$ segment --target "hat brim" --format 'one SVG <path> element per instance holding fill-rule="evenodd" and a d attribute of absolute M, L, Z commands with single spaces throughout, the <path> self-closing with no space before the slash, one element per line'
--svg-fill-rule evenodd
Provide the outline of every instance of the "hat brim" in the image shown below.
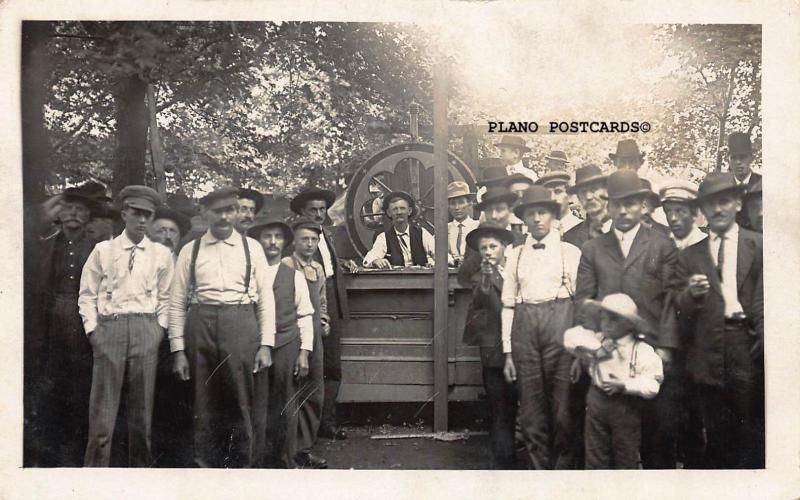
<path fill-rule="evenodd" d="M 570 180 L 570 175 L 567 173 L 555 173 L 551 174 L 544 174 L 537 180 L 535 184 L 540 185 L 544 185 L 552 183 L 564 183 L 568 184 Z"/>
<path fill-rule="evenodd" d="M 633 324 L 637 334 L 645 334 L 652 333 L 653 328 L 651 326 L 646 320 L 637 314 L 631 315 L 624 315 L 618 312 L 603 306 L 602 302 L 592 299 L 585 299 L 581 305 L 580 314 L 596 315 L 601 311 L 605 311 L 625 319 Z M 599 327 L 599 317 L 597 322 Z"/>
<path fill-rule="evenodd" d="M 293 232 L 291 227 L 283 221 L 269 221 L 267 222 L 255 224 L 249 228 L 246 233 L 250 238 L 258 239 L 262 230 L 266 228 L 276 226 L 281 228 L 284 234 L 285 242 L 284 246 L 287 246 L 293 242 Z"/>
<path fill-rule="evenodd" d="M 629 158 L 636 158 L 640 160 L 643 160 L 645 155 L 644 153 L 640 153 L 637 155 L 618 155 L 614 153 L 609 153 L 609 158 L 613 161 L 618 159 Z"/>
<path fill-rule="evenodd" d="M 569 159 L 550 156 L 549 155 L 544 158 L 547 161 L 555 161 L 567 164 L 571 163 L 567 160 Z"/>
<path fill-rule="evenodd" d="M 612 196 L 609 192 L 608 197 L 609 200 L 621 200 L 637 196 L 647 197 L 655 193 L 647 189 L 643 188 L 641 189 L 629 191 L 619 194 Z"/>
<path fill-rule="evenodd" d="M 153 220 L 164 219 L 169 219 L 176 223 L 182 236 L 187 235 L 191 227 L 191 220 L 183 214 L 171 208 L 160 208 L 156 210 Z"/>
<path fill-rule="evenodd" d="M 478 245 L 481 238 L 488 237 L 495 237 L 506 245 L 512 244 L 514 241 L 514 236 L 512 232 L 504 228 L 489 226 L 483 226 L 474 229 L 467 234 L 466 238 L 466 242 L 469 247 L 478 252 Z"/>
<path fill-rule="evenodd" d="M 746 195 L 746 191 L 747 187 L 740 184 L 735 186 L 728 186 L 709 192 L 703 193 L 702 195 L 698 194 L 697 198 L 691 202 L 694 206 L 698 206 L 710 198 L 725 192 L 737 192 L 743 199 Z"/>
<path fill-rule="evenodd" d="M 574 185 L 569 187 L 567 190 L 569 194 L 576 194 L 577 190 L 589 184 L 595 183 L 599 181 L 606 182 L 608 175 L 597 175 L 583 179 L 578 183 Z"/>
<path fill-rule="evenodd" d="M 511 176 L 502 176 L 500 177 L 496 177 L 482 180 L 476 183 L 479 187 L 487 187 L 495 185 L 504 185 Z"/>
<path fill-rule="evenodd" d="M 465 192 L 463 193 L 456 193 L 452 195 L 448 195 L 447 199 L 449 200 L 451 199 L 463 197 L 472 198 L 472 199 L 476 198 L 476 193 L 469 192 Z"/>
<path fill-rule="evenodd" d="M 498 142 L 499 143 L 495 143 L 495 147 L 505 147 L 519 150 L 523 152 L 530 152 L 531 150 L 529 147 L 520 145 L 506 143 Z"/>
<path fill-rule="evenodd" d="M 557 216 L 560 212 L 560 206 L 557 202 L 553 201 L 531 201 L 533 202 L 521 203 L 515 207 L 514 206 L 513 212 L 518 218 L 523 219 L 523 215 L 526 208 L 533 206 L 541 206 L 546 208 L 552 212 Z"/>
<path fill-rule="evenodd" d="M 256 213 L 260 212 L 264 205 L 264 197 L 262 193 L 256 190 L 248 188 L 240 188 L 238 191 L 238 197 L 241 198 L 249 199 L 255 202 L 256 205 L 255 210 Z"/>
<path fill-rule="evenodd" d="M 502 195 L 496 196 L 489 198 L 484 197 L 482 201 L 475 206 L 476 209 L 483 211 L 489 205 L 501 202 L 506 202 L 510 207 L 517 199 L 516 195 L 512 193 L 507 193 Z"/>
<path fill-rule="evenodd" d="M 300 215 L 305 207 L 306 203 L 311 200 L 322 200 L 326 202 L 326 208 L 330 208 L 333 204 L 335 202 L 336 196 L 333 191 L 321 189 L 312 189 L 300 193 L 291 200 L 289 206 L 292 211 L 297 214 Z"/>
<path fill-rule="evenodd" d="M 510 187 L 512 184 L 519 183 L 523 182 L 532 185 L 536 183 L 528 177 L 524 175 L 519 173 L 514 174 L 509 176 L 505 178 L 505 183 L 506 187 Z"/>
<path fill-rule="evenodd" d="M 400 191 L 396 191 L 390 193 L 384 197 L 382 204 L 383 212 L 388 214 L 388 210 L 390 202 L 398 199 L 402 199 L 406 201 L 409 205 L 411 212 L 408 218 L 411 218 L 415 216 L 417 212 L 415 200 L 407 193 Z"/>

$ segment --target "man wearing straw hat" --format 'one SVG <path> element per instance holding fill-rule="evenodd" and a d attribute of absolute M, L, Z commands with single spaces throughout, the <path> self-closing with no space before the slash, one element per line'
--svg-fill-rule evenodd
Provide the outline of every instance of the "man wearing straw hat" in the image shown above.
<path fill-rule="evenodd" d="M 680 251 L 704 239 L 707 235 L 697 227 L 696 222 L 698 214 L 698 209 L 694 203 L 697 196 L 697 187 L 694 183 L 681 179 L 676 179 L 665 182 L 662 186 L 659 194 L 661 204 L 667 217 L 670 232 L 670 236 Z"/>
<path fill-rule="evenodd" d="M 459 181 L 453 181 L 448 186 L 448 207 L 449 213 L 452 219 L 448 224 L 448 248 L 453 261 L 456 266 L 462 262 L 467 249 L 466 238 L 469 233 L 478 226 L 479 222 L 471 217 L 472 206 L 475 198 L 475 194 L 469 191 L 469 187 L 465 182 Z"/>

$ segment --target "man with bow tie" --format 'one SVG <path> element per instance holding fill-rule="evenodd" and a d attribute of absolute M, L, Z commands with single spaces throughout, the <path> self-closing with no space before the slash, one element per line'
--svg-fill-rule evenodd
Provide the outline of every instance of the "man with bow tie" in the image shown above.
<path fill-rule="evenodd" d="M 524 243 L 509 252 L 501 297 L 503 306 L 501 317 L 502 341 L 505 358 L 504 373 L 508 382 L 518 381 L 520 407 L 518 417 L 532 469 L 569 469 L 574 467 L 574 461 L 569 409 L 570 369 L 572 358 L 563 348 L 563 333 L 573 322 L 573 297 L 581 251 L 574 245 L 561 241 L 559 232 L 551 229 L 561 209 L 546 187 L 534 185 L 526 191 L 513 211 L 526 223 L 529 232 Z"/>

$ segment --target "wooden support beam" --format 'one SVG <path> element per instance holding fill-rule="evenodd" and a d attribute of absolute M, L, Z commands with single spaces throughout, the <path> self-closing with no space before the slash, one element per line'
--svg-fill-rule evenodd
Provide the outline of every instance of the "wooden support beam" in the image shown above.
<path fill-rule="evenodd" d="M 164 165 L 163 152 L 157 122 L 156 95 L 154 85 L 150 82 L 147 86 L 147 100 L 149 116 L 150 149 L 152 162 L 154 169 L 155 185 L 156 191 L 163 196 L 166 196 L 166 182 Z"/>
<path fill-rule="evenodd" d="M 448 125 L 447 121 L 448 99 L 447 91 L 448 73 L 446 60 L 440 59 L 436 64 L 434 70 L 434 111 L 433 115 L 434 131 L 434 218 L 435 240 L 434 293 L 434 334 L 433 338 L 434 352 L 434 432 L 443 432 L 448 430 L 448 264 L 447 258 L 448 252 L 447 224 L 448 214 L 446 193 L 448 180 Z"/>

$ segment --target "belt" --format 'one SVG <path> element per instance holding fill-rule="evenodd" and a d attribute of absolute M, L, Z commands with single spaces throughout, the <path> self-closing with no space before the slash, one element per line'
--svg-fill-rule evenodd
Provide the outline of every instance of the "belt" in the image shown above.
<path fill-rule="evenodd" d="M 531 301 L 521 300 L 515 303 L 518 305 L 541 305 L 550 303 L 555 302 L 572 301 L 572 297 L 557 297 L 553 298 L 539 301 Z"/>
<path fill-rule="evenodd" d="M 190 303 L 189 306 L 191 307 L 200 306 L 198 307 L 215 308 L 251 307 L 256 303 L 252 302 L 231 304 L 229 304 L 202 303 L 198 302 L 196 303 Z"/>
<path fill-rule="evenodd" d="M 150 313 L 133 312 L 129 313 L 118 313 L 107 315 L 98 315 L 98 321 L 109 321 L 119 319 L 123 319 L 129 317 L 147 317 L 154 318 L 156 317 L 155 313 Z"/>

